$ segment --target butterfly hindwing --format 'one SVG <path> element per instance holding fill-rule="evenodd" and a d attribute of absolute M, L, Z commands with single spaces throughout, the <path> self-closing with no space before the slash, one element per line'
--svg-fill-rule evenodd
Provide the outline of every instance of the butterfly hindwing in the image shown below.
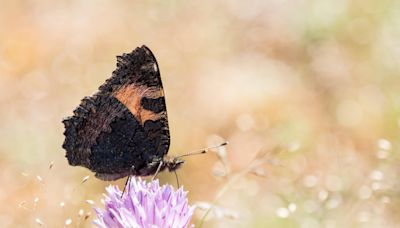
<path fill-rule="evenodd" d="M 108 180 L 117 179 L 131 174 L 138 175 L 147 175 L 145 166 L 156 159 L 161 159 L 168 152 L 170 140 L 167 115 L 163 88 L 157 63 L 155 57 L 147 47 L 143 46 L 141 48 L 137 48 L 132 52 L 118 57 L 117 68 L 109 79 L 100 87 L 98 92 L 93 96 L 84 98 L 81 103 L 75 110 L 73 116 L 64 120 L 65 128 L 65 141 L 63 145 L 67 152 L 66 156 L 71 165 L 78 165 L 86 167 L 97 173 L 98 178 Z"/>

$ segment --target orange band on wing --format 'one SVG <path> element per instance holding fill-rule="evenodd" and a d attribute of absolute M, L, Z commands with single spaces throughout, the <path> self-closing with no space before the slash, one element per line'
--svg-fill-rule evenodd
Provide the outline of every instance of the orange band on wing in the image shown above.
<path fill-rule="evenodd" d="M 156 98 L 163 97 L 164 95 L 162 88 L 158 87 L 152 87 L 140 86 L 133 84 L 125 86 L 113 93 L 114 97 L 127 107 L 130 111 L 141 124 L 143 126 L 144 122 L 148 120 L 152 120 L 154 121 L 159 119 L 162 117 L 162 113 L 157 114 L 149 110 L 143 109 L 140 102 L 143 97 L 151 98 L 155 99 Z"/>

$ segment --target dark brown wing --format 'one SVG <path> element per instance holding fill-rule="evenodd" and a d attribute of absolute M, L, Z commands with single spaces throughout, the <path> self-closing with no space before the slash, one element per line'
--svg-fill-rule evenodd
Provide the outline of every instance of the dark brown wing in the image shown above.
<path fill-rule="evenodd" d="M 98 173 L 99 177 L 107 176 L 122 177 L 132 173 L 137 173 L 155 158 L 161 158 L 168 152 L 170 140 L 166 108 L 163 89 L 157 62 L 151 51 L 147 47 L 143 46 L 130 53 L 117 57 L 117 69 L 112 73 L 112 77 L 106 80 L 95 95 L 83 99 L 81 103 L 74 111 L 74 115 L 64 120 L 65 130 L 65 140 L 63 146 L 67 151 L 66 155 L 70 165 L 78 165 L 86 167 Z"/>

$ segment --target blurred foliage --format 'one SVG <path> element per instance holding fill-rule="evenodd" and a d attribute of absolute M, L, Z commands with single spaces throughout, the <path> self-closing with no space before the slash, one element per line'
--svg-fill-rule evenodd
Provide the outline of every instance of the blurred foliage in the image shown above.
<path fill-rule="evenodd" d="M 63 141 L 62 118 L 69 116 L 84 96 L 94 93 L 115 68 L 116 56 L 145 44 L 153 50 L 159 62 L 166 95 L 172 140 L 170 154 L 178 154 L 226 140 L 231 143 L 225 150 L 189 158 L 179 173 L 180 181 L 190 193 L 191 202 L 203 205 L 197 212 L 195 224 L 215 199 L 219 191 L 229 183 L 229 178 L 244 170 L 260 151 L 269 152 L 268 161 L 257 168 L 257 176 L 252 171 L 238 179 L 222 194 L 204 223 L 205 227 L 393 227 L 400 223 L 400 184 L 397 178 L 399 174 L 400 52 L 400 1 L 347 0 L 329 1 L 298 0 L 202 1 L 14 1 L 2 0 L 0 4 L 0 163 L 2 168 L 0 198 L 0 223 L 2 227 L 34 227 L 38 226 L 61 227 L 66 223 L 72 226 L 91 227 L 92 200 L 97 205 L 107 183 L 95 179 L 87 169 L 68 166 L 61 145 Z M 162 182 L 175 182 L 174 174 L 164 173 L 159 176 Z M 225 159 L 228 177 L 215 176 L 224 172 L 221 158 Z M 86 183 L 81 183 L 86 176 L 90 176 Z M 272 153 L 279 147 L 280 153 Z"/>

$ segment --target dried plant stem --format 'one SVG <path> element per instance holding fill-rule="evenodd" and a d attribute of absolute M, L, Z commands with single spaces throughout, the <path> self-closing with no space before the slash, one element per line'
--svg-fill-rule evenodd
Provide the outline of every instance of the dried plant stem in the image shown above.
<path fill-rule="evenodd" d="M 249 165 L 241 171 L 233 175 L 228 179 L 227 183 L 223 185 L 216 195 L 216 196 L 212 202 L 210 207 L 208 208 L 203 216 L 196 226 L 197 227 L 201 228 L 203 225 L 206 218 L 209 214 L 214 208 L 218 201 L 220 200 L 227 190 L 229 190 L 232 185 L 239 180 L 244 176 L 251 172 L 257 167 L 264 163 L 265 161 L 266 160 L 256 159 L 251 161 Z"/>

